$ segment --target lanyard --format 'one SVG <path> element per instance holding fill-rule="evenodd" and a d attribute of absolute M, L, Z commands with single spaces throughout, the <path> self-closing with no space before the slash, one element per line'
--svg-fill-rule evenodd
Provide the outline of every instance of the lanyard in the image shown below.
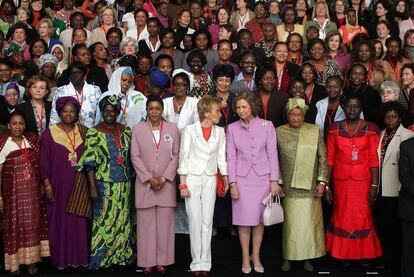
<path fill-rule="evenodd" d="M 278 85 L 277 90 L 280 91 L 282 85 L 283 69 L 279 72 L 281 73 L 277 73 L 277 77 Z"/>
<path fill-rule="evenodd" d="M 355 146 L 354 139 L 354 137 L 358 132 L 360 128 L 361 122 L 362 122 L 360 118 L 358 121 L 358 122 L 357 126 L 353 134 L 352 132 L 351 134 L 347 120 L 345 120 L 345 128 L 347 133 L 351 138 L 352 144 L 353 144 L 352 148 L 356 147 Z"/>
<path fill-rule="evenodd" d="M 76 129 L 75 129 L 76 127 L 73 128 L 73 140 L 71 139 L 69 135 L 70 131 L 69 132 L 65 130 L 65 129 L 60 126 L 57 126 L 63 131 L 64 131 L 72 148 L 72 153 L 74 153 L 76 149 Z"/>
<path fill-rule="evenodd" d="M 373 68 L 371 67 L 373 67 L 371 63 L 368 68 L 368 72 L 366 82 L 368 82 L 370 80 Z"/>
<path fill-rule="evenodd" d="M 113 139 L 117 145 L 118 149 L 118 154 L 117 161 L 118 165 L 122 165 L 124 161 L 124 159 L 121 154 L 121 133 L 119 125 L 116 123 L 117 132 L 117 136 L 116 136 L 111 132 L 113 131 L 109 131 L 105 125 L 105 124 L 103 125 L 106 130 L 107 130 L 109 134 Z"/>
<path fill-rule="evenodd" d="M 81 108 L 82 108 L 83 100 L 83 88 L 82 91 L 80 94 L 80 101 L 79 98 L 79 93 L 75 90 L 76 97 L 78 102 L 79 103 Z"/>
<path fill-rule="evenodd" d="M 23 152 L 24 158 L 26 164 L 29 164 L 28 154 L 26 145 L 25 140 L 25 139 L 23 136 L 22 143 L 24 147 L 25 148 L 23 148 L 16 143 L 19 148 L 19 150 Z"/>
<path fill-rule="evenodd" d="M 243 16 L 242 17 L 239 13 L 239 28 L 243 28 L 245 24 L 246 19 L 248 14 L 248 12 L 245 12 L 247 13 Z"/>
<path fill-rule="evenodd" d="M 398 61 L 394 64 L 388 56 L 387 59 L 391 66 L 394 72 L 396 78 L 398 81 L 399 76 L 398 63 Z"/>
<path fill-rule="evenodd" d="M 126 121 L 127 113 L 128 101 L 128 97 L 126 94 L 125 99 L 126 99 L 125 101 L 125 105 L 123 108 L 121 105 L 121 108 L 124 120 Z"/>
<path fill-rule="evenodd" d="M 264 116 L 264 120 L 265 118 L 267 121 L 268 108 L 270 97 L 270 95 L 266 103 L 264 101 L 263 96 L 261 91 L 260 93 L 260 99 L 262 104 Z"/>
<path fill-rule="evenodd" d="M 222 107 L 221 110 L 222 115 L 224 116 L 225 121 L 225 125 L 227 128 L 228 123 L 229 111 L 230 111 L 229 107 Z"/>
<path fill-rule="evenodd" d="M 160 138 L 158 142 L 158 144 L 155 137 L 155 136 L 153 132 L 152 133 L 153 140 L 157 150 L 158 151 L 160 146 L 162 133 L 163 125 L 163 121 L 161 120 L 159 127 L 160 134 Z"/>
<path fill-rule="evenodd" d="M 43 129 L 43 111 L 44 107 L 42 103 L 42 108 L 40 112 L 38 111 L 37 110 L 36 106 L 34 106 L 32 101 L 32 105 L 35 107 L 36 111 L 36 115 L 38 119 L 39 123 L 40 130 L 42 133 Z"/>
<path fill-rule="evenodd" d="M 252 91 L 253 81 L 253 79 L 249 80 L 244 80 L 245 84 L 247 90 Z"/>
<path fill-rule="evenodd" d="M 329 109 L 329 102 L 328 104 L 327 113 L 327 117 L 329 126 L 331 126 L 333 119 L 334 116 L 339 106 L 339 100 L 333 107 L 332 112 L 330 113 L 328 113 Z"/>

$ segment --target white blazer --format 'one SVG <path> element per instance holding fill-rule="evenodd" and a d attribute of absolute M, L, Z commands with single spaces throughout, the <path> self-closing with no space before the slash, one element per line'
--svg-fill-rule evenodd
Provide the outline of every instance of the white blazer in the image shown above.
<path fill-rule="evenodd" d="M 208 142 L 204 138 L 200 122 L 197 122 L 184 128 L 181 137 L 181 142 L 179 160 L 179 166 L 177 171 L 179 175 L 186 175 L 190 174 L 195 175 L 200 175 L 204 173 L 210 176 L 217 174 L 217 167 L 222 175 L 227 175 L 226 150 L 226 142 L 224 128 L 214 125 L 212 127 L 212 131 Z"/>
<path fill-rule="evenodd" d="M 328 107 L 328 97 L 326 97 L 316 103 L 317 113 L 315 121 L 315 124 L 319 126 L 322 137 L 324 137 L 325 132 L 324 127 L 326 115 Z M 340 105 L 338 108 L 335 114 L 334 122 L 344 120 L 346 117 L 345 113 Z M 364 119 L 363 113 L 361 111 L 360 119 Z"/>
<path fill-rule="evenodd" d="M 187 126 L 196 122 L 200 120 L 199 119 L 197 107 L 198 99 L 191 97 L 187 96 L 180 113 L 177 119 L 177 115 L 174 111 L 173 97 L 170 97 L 163 100 L 164 104 L 164 108 L 163 117 L 166 121 L 176 124 L 181 134 L 182 129 Z"/>
<path fill-rule="evenodd" d="M 398 170 L 398 165 L 400 154 L 400 146 L 401 142 L 406 140 L 412 137 L 414 137 L 414 133 L 400 125 L 391 141 L 390 141 L 385 154 L 384 159 L 380 168 L 380 183 L 382 191 L 382 196 L 387 197 L 398 197 L 401 186 L 399 179 Z M 381 159 L 381 144 L 383 140 L 385 131 L 381 132 L 380 142 L 377 151 L 379 159 Z"/>

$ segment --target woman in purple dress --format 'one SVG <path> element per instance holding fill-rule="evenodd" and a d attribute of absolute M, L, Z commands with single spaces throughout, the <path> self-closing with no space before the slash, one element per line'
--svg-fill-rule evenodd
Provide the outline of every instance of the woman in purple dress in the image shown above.
<path fill-rule="evenodd" d="M 88 220 L 86 216 L 90 215 L 90 209 L 89 196 L 81 197 L 87 195 L 86 178 L 75 171 L 75 167 L 84 150 L 84 141 L 87 128 L 79 124 L 74 124 L 77 122 L 80 109 L 80 105 L 74 97 L 60 97 L 56 103 L 56 110 L 62 121 L 57 124 L 52 126 L 43 133 L 41 137 L 41 151 L 40 155 L 41 177 L 45 185 L 46 197 L 46 206 L 48 223 L 49 229 L 48 233 L 50 241 L 51 258 L 54 265 L 61 269 L 70 266 L 88 266 Z M 73 208 L 74 201 L 76 205 L 83 204 L 84 213 L 75 212 Z"/>
<path fill-rule="evenodd" d="M 261 201 L 271 192 L 275 195 L 283 196 L 283 191 L 277 182 L 279 179 L 279 170 L 277 150 L 276 133 L 272 122 L 262 119 L 257 116 L 260 109 L 259 99 L 251 92 L 246 91 L 237 95 L 234 100 L 233 104 L 240 120 L 229 125 L 227 129 L 227 158 L 230 189 L 231 196 L 233 200 L 232 205 L 233 225 L 239 226 L 239 235 L 242 252 L 242 273 L 249 274 L 252 269 L 250 263 L 252 261 L 255 272 L 264 273 L 264 269 L 260 259 L 260 249 L 264 231 L 263 218 L 264 206 Z M 249 249 L 251 236 L 253 244 L 252 253 L 250 256 Z"/>

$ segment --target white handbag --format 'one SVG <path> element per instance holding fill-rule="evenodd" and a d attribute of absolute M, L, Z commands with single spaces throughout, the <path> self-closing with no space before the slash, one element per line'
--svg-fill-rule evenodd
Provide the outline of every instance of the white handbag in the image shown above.
<path fill-rule="evenodd" d="M 282 223 L 284 220 L 284 212 L 282 207 L 280 203 L 280 197 L 276 195 L 276 201 L 274 201 L 274 198 L 270 192 L 269 195 L 261 202 L 267 207 L 265 207 L 263 215 L 263 222 L 264 226 L 270 226 L 275 224 Z"/>

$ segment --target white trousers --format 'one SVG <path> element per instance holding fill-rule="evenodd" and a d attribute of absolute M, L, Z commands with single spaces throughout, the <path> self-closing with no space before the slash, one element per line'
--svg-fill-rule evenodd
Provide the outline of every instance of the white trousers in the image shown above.
<path fill-rule="evenodd" d="M 188 174 L 186 178 L 186 182 L 190 193 L 190 197 L 185 199 L 186 209 L 189 220 L 189 224 L 190 242 L 192 261 L 190 268 L 191 271 L 210 271 L 212 262 L 211 261 L 211 241 L 214 211 L 216 195 L 216 187 L 217 179 L 216 175 L 210 176 L 204 174 L 200 175 L 192 175 Z"/>

